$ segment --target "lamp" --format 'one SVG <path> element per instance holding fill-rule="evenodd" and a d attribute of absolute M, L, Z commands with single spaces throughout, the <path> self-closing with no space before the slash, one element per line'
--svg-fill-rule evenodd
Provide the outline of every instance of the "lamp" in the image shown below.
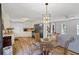
<path fill-rule="evenodd" d="M 45 3 L 45 8 L 46 6 L 45 10 L 45 14 L 42 15 L 43 17 L 42 21 L 44 26 L 44 33 L 43 31 L 44 35 L 44 38 L 48 39 L 49 37 L 50 39 L 51 34 L 50 30 L 51 32 L 51 27 L 49 23 L 50 17 L 49 18 L 50 14 L 48 12 L 48 3 Z"/>
<path fill-rule="evenodd" d="M 43 16 L 43 23 L 49 23 L 49 19 L 48 8 L 47 9 L 48 3 L 45 3 L 46 7 L 45 14 Z"/>

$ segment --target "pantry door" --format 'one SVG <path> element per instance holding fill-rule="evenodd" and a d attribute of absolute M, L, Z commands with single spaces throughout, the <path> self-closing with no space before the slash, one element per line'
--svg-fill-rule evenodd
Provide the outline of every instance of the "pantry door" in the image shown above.
<path fill-rule="evenodd" d="M 3 49 L 2 48 L 3 44 L 1 43 L 3 43 L 2 34 L 2 27 L 3 29 L 2 22 L 2 14 L 1 9 L 2 11 L 1 7 L 1 3 L 0 5 L 0 55 L 4 54 L 3 53 Z"/>

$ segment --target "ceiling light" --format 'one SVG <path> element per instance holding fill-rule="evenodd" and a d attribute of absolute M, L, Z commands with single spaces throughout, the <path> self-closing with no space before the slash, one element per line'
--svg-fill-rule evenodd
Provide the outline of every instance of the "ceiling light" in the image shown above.
<path fill-rule="evenodd" d="M 47 9 L 48 3 L 45 3 L 46 6 L 45 13 L 43 16 L 43 23 L 49 23 L 49 19 L 48 8 Z"/>
<path fill-rule="evenodd" d="M 27 22 L 25 21 L 29 20 L 29 18 L 23 18 L 19 19 L 13 19 L 10 21 L 15 22 Z"/>
<path fill-rule="evenodd" d="M 21 18 L 21 21 L 25 21 L 29 20 L 29 18 Z"/>

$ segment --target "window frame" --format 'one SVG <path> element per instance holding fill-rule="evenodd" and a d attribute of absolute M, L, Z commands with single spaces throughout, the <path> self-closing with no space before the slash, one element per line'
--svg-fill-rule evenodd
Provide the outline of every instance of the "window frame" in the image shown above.
<path fill-rule="evenodd" d="M 66 23 L 62 23 L 61 26 L 61 34 L 66 34 Z"/>
<path fill-rule="evenodd" d="M 79 23 L 77 23 L 77 35 L 79 35 Z"/>

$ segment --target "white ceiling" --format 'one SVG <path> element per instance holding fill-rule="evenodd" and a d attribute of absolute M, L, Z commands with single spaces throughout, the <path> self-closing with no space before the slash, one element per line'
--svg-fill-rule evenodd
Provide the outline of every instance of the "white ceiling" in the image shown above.
<path fill-rule="evenodd" d="M 42 19 L 42 14 L 46 13 L 45 12 L 45 7 L 44 3 L 6 3 L 2 4 L 3 9 L 12 19 L 16 19 L 27 18 L 34 20 L 38 20 Z M 49 3 L 48 7 L 48 11 L 50 15 L 51 14 L 50 18 L 51 16 L 51 19 L 56 19 L 66 17 L 64 16 L 71 17 L 75 15 L 79 15 L 79 4 L 77 3 Z"/>

